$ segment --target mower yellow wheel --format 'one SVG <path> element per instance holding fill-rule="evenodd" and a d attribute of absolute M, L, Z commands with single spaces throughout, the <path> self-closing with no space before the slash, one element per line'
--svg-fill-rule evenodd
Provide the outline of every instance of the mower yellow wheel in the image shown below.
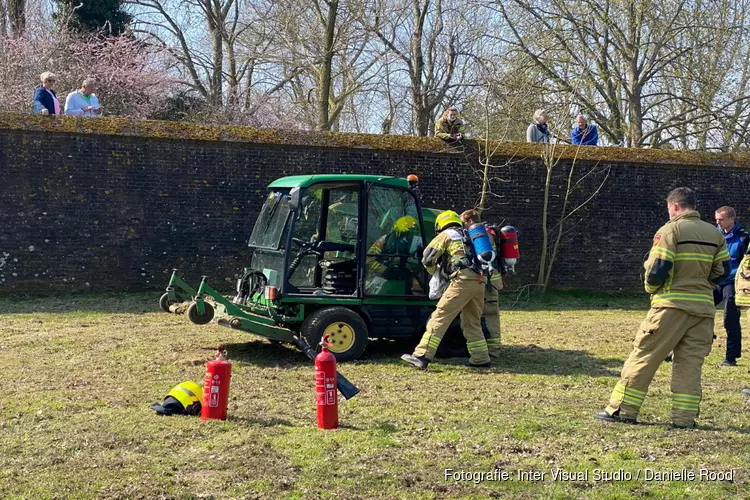
<path fill-rule="evenodd" d="M 305 319 L 300 329 L 300 333 L 311 346 L 318 346 L 325 335 L 328 335 L 331 345 L 329 349 L 339 362 L 357 359 L 362 355 L 368 342 L 369 332 L 363 317 L 354 310 L 339 306 L 334 306 L 316 310 Z"/>
<path fill-rule="evenodd" d="M 355 332 L 352 326 L 345 322 L 334 322 L 324 329 L 323 337 L 328 336 L 328 340 L 332 344 L 328 349 L 333 353 L 341 353 L 351 349 L 355 340 Z"/>

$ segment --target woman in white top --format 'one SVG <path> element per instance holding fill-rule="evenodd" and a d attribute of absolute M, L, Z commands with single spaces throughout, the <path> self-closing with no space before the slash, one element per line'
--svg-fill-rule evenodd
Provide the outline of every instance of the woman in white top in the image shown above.
<path fill-rule="evenodd" d="M 101 115 L 102 111 L 98 98 L 95 94 L 97 82 L 94 78 L 88 78 L 83 81 L 82 88 L 69 94 L 66 99 L 65 108 L 65 115 L 93 117 L 97 117 Z"/>

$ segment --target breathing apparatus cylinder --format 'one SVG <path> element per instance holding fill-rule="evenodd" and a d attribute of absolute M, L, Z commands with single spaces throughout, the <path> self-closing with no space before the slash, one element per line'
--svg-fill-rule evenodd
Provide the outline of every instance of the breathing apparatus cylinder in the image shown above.
<path fill-rule="evenodd" d="M 489 264 L 495 260 L 496 255 L 494 251 L 488 234 L 484 224 L 480 223 L 475 223 L 468 228 L 468 233 L 475 251 L 478 260 L 484 264 Z"/>
<path fill-rule="evenodd" d="M 501 255 L 506 266 L 512 271 L 514 271 L 514 267 L 520 257 L 518 241 L 518 231 L 512 226 L 505 226 L 500 229 L 501 251 Z"/>

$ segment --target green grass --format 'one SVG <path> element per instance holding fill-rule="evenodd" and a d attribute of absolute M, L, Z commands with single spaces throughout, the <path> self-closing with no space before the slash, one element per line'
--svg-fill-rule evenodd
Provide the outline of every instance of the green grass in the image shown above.
<path fill-rule="evenodd" d="M 516 296 L 502 296 L 504 357 L 489 371 L 479 373 L 460 365 L 460 360 L 440 360 L 423 373 L 398 364 L 398 356 L 408 348 L 403 343 L 372 341 L 364 360 L 341 365 L 342 372 L 363 390 L 357 397 L 340 403 L 341 430 L 323 432 L 315 428 L 314 381 L 311 364 L 297 351 L 218 326 L 194 326 L 184 317 L 157 312 L 156 296 L 136 295 L 0 300 L 0 369 L 5 378 L 0 395 L 0 498 L 404 498 L 708 498 L 747 497 L 750 414 L 739 391 L 750 383 L 747 361 L 733 369 L 716 369 L 726 346 L 720 320 L 716 322 L 718 338 L 704 370 L 704 399 L 698 431 L 669 430 L 669 364 L 660 368 L 641 413 L 644 425 L 628 426 L 595 421 L 591 414 L 605 405 L 647 306 L 645 298 L 562 293 L 515 302 Z M 228 422 L 203 422 L 193 417 L 158 417 L 147 407 L 185 379 L 201 382 L 205 364 L 219 343 L 227 345 L 233 368 Z M 735 470 L 734 482 L 635 480 L 635 474 L 648 468 L 657 471 Z M 445 480 L 444 471 L 506 471 L 512 480 L 476 482 Z M 590 471 L 588 481 L 552 481 L 552 471 L 559 468 L 572 472 Z M 632 480 L 595 480 L 596 471 L 634 475 Z M 518 481 L 518 470 L 545 473 L 543 480 Z"/>

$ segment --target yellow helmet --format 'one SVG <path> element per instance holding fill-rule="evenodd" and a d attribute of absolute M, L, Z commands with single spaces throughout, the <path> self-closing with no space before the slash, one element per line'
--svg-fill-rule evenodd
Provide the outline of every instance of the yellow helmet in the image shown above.
<path fill-rule="evenodd" d="M 162 404 L 156 403 L 150 406 L 159 414 L 164 415 L 180 414 L 195 415 L 199 415 L 201 411 L 203 391 L 200 385 L 191 381 L 180 383 L 170 391 Z"/>
<path fill-rule="evenodd" d="M 401 217 L 397 219 L 393 226 L 393 231 L 400 235 L 416 229 L 417 229 L 418 225 L 417 221 L 414 217 L 406 215 Z"/>
<path fill-rule="evenodd" d="M 460 216 L 454 211 L 449 211 L 443 212 L 437 216 L 435 224 L 435 231 L 440 232 L 448 226 L 454 224 L 460 227 L 463 225 Z"/>

